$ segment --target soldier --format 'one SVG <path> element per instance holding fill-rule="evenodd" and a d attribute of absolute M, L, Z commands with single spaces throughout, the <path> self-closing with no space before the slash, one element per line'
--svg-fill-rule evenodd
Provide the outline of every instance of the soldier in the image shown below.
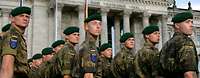
<path fill-rule="evenodd" d="M 45 48 L 42 50 L 43 59 L 43 63 L 44 62 L 51 60 L 54 54 L 53 48 L 49 47 Z"/>
<path fill-rule="evenodd" d="M 100 78 L 114 78 L 114 76 L 112 74 L 111 68 L 112 54 L 112 48 L 111 44 L 107 43 L 105 43 L 101 45 L 100 49 L 99 53 L 100 51 L 100 66 L 98 68 L 98 74 L 101 74 L 96 77 L 101 76 Z"/>
<path fill-rule="evenodd" d="M 42 54 L 38 54 L 40 53 L 36 54 L 32 57 L 32 67 L 30 68 L 35 69 L 39 68 L 43 61 L 42 58 Z"/>
<path fill-rule="evenodd" d="M 65 41 L 63 40 L 58 40 L 54 42 L 51 46 L 52 47 L 54 52 L 57 53 L 58 53 L 59 50 L 64 47 Z"/>
<path fill-rule="evenodd" d="M 134 63 L 134 53 L 133 55 L 134 51 L 133 53 L 134 43 L 134 35 L 132 33 L 128 32 L 126 33 L 124 33 L 120 38 L 120 43 L 122 44 L 122 48 L 121 49 L 116 55 L 114 58 L 112 65 L 113 68 L 112 69 L 113 74 L 115 77 L 116 78 L 133 78 L 134 76 L 134 67 L 133 69 Z"/>
<path fill-rule="evenodd" d="M 157 78 L 159 77 L 158 73 L 159 61 L 159 53 L 158 48 L 155 47 L 155 45 L 159 43 L 160 37 L 159 27 L 154 25 L 151 26 L 151 25 L 145 28 L 144 29 L 142 33 L 145 41 L 144 45 L 137 53 L 135 57 L 135 61 L 137 61 L 136 66 L 141 69 L 136 71 L 137 72 L 142 72 L 143 77 L 146 78 Z M 141 74 L 136 73 L 139 75 Z"/>
<path fill-rule="evenodd" d="M 83 22 L 85 22 L 85 26 L 86 36 L 87 36 L 85 40 L 81 45 L 79 52 L 80 59 L 81 63 L 80 65 L 81 69 L 81 75 L 82 77 L 80 78 L 94 78 L 97 72 L 97 62 L 99 57 L 96 45 L 96 41 L 101 32 L 101 18 L 100 14 L 95 14 L 90 16 Z"/>
<path fill-rule="evenodd" d="M 3 38 L 4 38 L 2 42 L 2 49 L 1 58 L 2 58 L 1 62 L 0 77 L 3 78 L 26 78 L 28 77 L 27 74 L 29 70 L 28 68 L 27 57 L 27 49 L 26 42 L 23 36 L 25 30 L 29 23 L 30 19 L 31 9 L 28 7 L 24 7 L 24 6 L 22 7 L 18 7 L 12 10 L 10 14 L 11 26 L 9 30 L 4 34 Z"/>
<path fill-rule="evenodd" d="M 42 54 L 38 54 L 40 53 L 36 54 L 31 58 L 32 60 L 31 70 L 30 70 L 29 74 L 29 78 L 38 78 L 38 70 L 40 67 L 43 61 L 42 60 Z"/>
<path fill-rule="evenodd" d="M 78 44 L 80 38 L 79 33 L 79 28 L 77 27 L 72 26 L 67 28 L 62 32 L 65 34 L 65 42 L 64 47 L 59 50 L 58 53 L 55 54 L 51 61 L 46 62 L 44 63 L 39 71 L 41 73 L 39 73 L 41 77 L 39 78 L 72 78 L 74 77 L 73 72 L 76 65 L 75 64 L 77 60 L 76 56 L 77 57 L 78 57 L 74 48 L 76 44 Z"/>
<path fill-rule="evenodd" d="M 56 56 L 57 61 L 60 66 L 58 67 L 62 67 L 58 70 L 60 70 L 61 74 L 63 77 L 64 78 L 70 78 L 75 76 L 72 74 L 76 74 L 74 73 L 73 72 L 75 67 L 78 59 L 75 57 L 79 57 L 77 55 L 77 53 L 74 47 L 75 47 L 75 45 L 79 43 L 80 37 L 79 29 L 78 26 L 72 26 L 67 28 L 66 28 L 63 33 L 65 34 L 65 43 L 66 43 L 63 48 L 59 51 L 57 57 Z"/>
<path fill-rule="evenodd" d="M 184 12 L 176 14 L 172 19 L 172 21 L 174 24 L 173 26 L 174 30 L 174 34 L 172 38 L 166 42 L 162 48 L 160 57 L 160 61 L 163 69 L 164 75 L 164 77 L 169 78 L 197 78 L 198 66 L 198 58 L 196 49 L 195 45 L 193 41 L 189 36 L 193 35 L 192 34 L 192 32 L 193 16 L 191 12 Z"/>

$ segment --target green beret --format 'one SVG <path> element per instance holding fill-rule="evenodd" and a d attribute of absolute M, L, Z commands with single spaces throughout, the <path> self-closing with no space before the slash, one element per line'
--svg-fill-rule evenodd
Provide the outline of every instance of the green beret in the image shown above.
<path fill-rule="evenodd" d="M 38 54 L 40 53 L 36 54 L 31 58 L 34 60 L 42 58 L 42 54 Z"/>
<path fill-rule="evenodd" d="M 67 28 L 62 32 L 66 35 L 69 35 L 75 32 L 78 32 L 79 34 L 79 28 L 75 26 L 71 26 Z"/>
<path fill-rule="evenodd" d="M 7 23 L 4 27 L 3 26 L 1 31 L 4 32 L 8 31 L 10 29 L 11 25 L 10 23 L 8 25 Z"/>
<path fill-rule="evenodd" d="M 156 31 L 159 31 L 159 27 L 154 25 L 150 25 L 150 26 L 145 27 L 143 31 L 142 30 L 142 34 L 147 35 L 152 33 Z"/>
<path fill-rule="evenodd" d="M 112 48 L 112 45 L 108 43 L 105 43 L 101 45 L 100 48 L 100 52 L 106 50 L 108 48 Z"/>
<path fill-rule="evenodd" d="M 130 32 L 126 32 L 128 33 L 124 33 L 120 38 L 120 41 L 121 43 L 125 42 L 128 38 L 134 37 L 134 34 Z"/>
<path fill-rule="evenodd" d="M 65 41 L 63 40 L 58 40 L 54 42 L 51 46 L 54 48 L 62 44 L 65 44 Z"/>
<path fill-rule="evenodd" d="M 21 7 L 17 7 L 10 12 L 12 13 L 10 13 L 13 17 L 23 13 L 25 13 L 29 15 L 31 14 L 31 8 L 23 6 Z"/>
<path fill-rule="evenodd" d="M 94 14 L 90 16 L 84 20 L 84 23 L 87 23 L 93 20 L 97 20 L 101 21 L 102 19 L 100 14 Z"/>
<path fill-rule="evenodd" d="M 46 49 L 45 47 L 42 51 L 42 55 L 46 55 L 50 54 L 54 52 L 53 49 L 54 48 L 48 47 Z"/>
<path fill-rule="evenodd" d="M 179 23 L 184 21 L 188 19 L 193 19 L 193 14 L 190 12 L 181 12 L 183 13 L 179 13 L 174 16 L 171 21 L 175 23 Z"/>

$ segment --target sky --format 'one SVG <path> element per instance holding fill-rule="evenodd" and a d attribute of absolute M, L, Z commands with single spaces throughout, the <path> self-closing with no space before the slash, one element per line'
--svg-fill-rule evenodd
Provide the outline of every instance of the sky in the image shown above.
<path fill-rule="evenodd" d="M 178 8 L 183 8 L 187 9 L 188 7 L 188 2 L 190 1 L 191 3 L 192 9 L 195 10 L 199 10 L 200 12 L 200 0 L 180 0 L 176 0 L 176 4 Z"/>

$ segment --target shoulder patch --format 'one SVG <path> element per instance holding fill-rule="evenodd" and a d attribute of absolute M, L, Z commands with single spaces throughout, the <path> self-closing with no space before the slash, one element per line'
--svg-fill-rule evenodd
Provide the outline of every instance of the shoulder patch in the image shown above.
<path fill-rule="evenodd" d="M 10 42 L 9 43 L 11 48 L 14 49 L 16 48 L 18 44 L 17 37 L 18 36 L 13 36 L 10 38 Z"/>
<path fill-rule="evenodd" d="M 91 54 L 90 57 L 90 59 L 94 64 L 97 60 L 97 55 L 95 54 Z"/>

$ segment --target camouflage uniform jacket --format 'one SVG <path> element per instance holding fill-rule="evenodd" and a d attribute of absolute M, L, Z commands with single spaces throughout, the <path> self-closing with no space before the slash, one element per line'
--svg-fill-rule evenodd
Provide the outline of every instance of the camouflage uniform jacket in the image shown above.
<path fill-rule="evenodd" d="M 112 70 L 113 74 L 115 77 L 116 78 L 134 78 L 134 67 L 133 69 L 134 63 L 134 55 L 132 51 L 132 50 L 125 48 L 127 47 L 122 47 L 124 48 L 121 48 L 121 51 L 117 53 L 117 54 L 114 58 L 113 62 L 112 63 Z"/>
<path fill-rule="evenodd" d="M 78 60 L 75 58 L 76 56 L 77 55 L 73 45 L 69 42 L 67 41 L 64 47 L 59 51 L 57 56 L 56 57 L 56 62 L 59 62 L 57 64 L 60 66 L 57 66 L 61 68 L 59 69 L 61 73 L 62 76 L 67 75 L 68 75 L 72 76 L 73 70 L 75 66 L 75 62 Z"/>
<path fill-rule="evenodd" d="M 54 55 L 52 59 L 50 61 L 44 62 L 44 63 L 41 67 L 40 71 L 41 75 L 40 73 L 41 78 L 63 78 L 64 75 L 69 75 L 73 78 L 72 75 L 73 72 L 72 72 L 75 65 L 74 65 L 76 61 L 75 56 L 76 55 L 77 55 L 73 45 L 67 41 L 64 46 L 58 53 Z"/>
<path fill-rule="evenodd" d="M 184 72 L 191 71 L 199 72 L 198 71 L 198 60 L 196 48 L 194 43 L 193 40 L 186 35 L 178 32 L 175 32 L 172 38 L 168 41 L 165 44 L 162 48 L 160 56 L 160 60 L 163 70 L 164 74 L 165 72 L 164 76 L 166 76 L 166 78 L 172 77 L 177 78 L 183 78 L 184 76 Z"/>
<path fill-rule="evenodd" d="M 96 78 L 100 77 L 98 78 L 114 78 L 114 77 L 111 70 L 111 64 L 112 58 L 108 59 L 110 58 L 102 57 L 100 55 L 100 58 L 98 64 L 99 64 L 98 67 L 97 71 L 98 73 L 96 77 Z"/>
<path fill-rule="evenodd" d="M 87 38 L 81 45 L 79 51 L 80 69 L 81 67 L 80 73 L 81 71 L 81 77 L 83 77 L 85 73 L 93 73 L 94 75 L 95 76 L 97 72 L 97 65 L 99 56 L 98 53 L 96 45 L 96 40 L 90 35 L 89 34 Z"/>
<path fill-rule="evenodd" d="M 148 78 L 156 78 L 154 77 L 158 76 L 158 72 L 159 68 L 158 69 L 159 65 L 159 52 L 157 48 L 150 42 L 145 42 L 143 48 L 142 48 L 137 52 L 136 57 L 137 62 L 138 62 L 136 66 L 141 70 L 137 71 L 138 73 L 139 71 L 142 72 L 143 77 Z"/>
<path fill-rule="evenodd" d="M 23 32 L 18 28 L 11 26 L 10 30 L 5 33 L 3 37 L 3 41 L 1 42 L 2 44 L 2 49 L 1 58 L 5 55 L 13 55 L 15 60 L 14 61 L 14 77 L 27 77 L 28 71 L 29 73 L 29 68 L 27 58 L 27 48 L 26 41 L 23 36 Z M 1 59 L 0 61 L 2 61 Z"/>

